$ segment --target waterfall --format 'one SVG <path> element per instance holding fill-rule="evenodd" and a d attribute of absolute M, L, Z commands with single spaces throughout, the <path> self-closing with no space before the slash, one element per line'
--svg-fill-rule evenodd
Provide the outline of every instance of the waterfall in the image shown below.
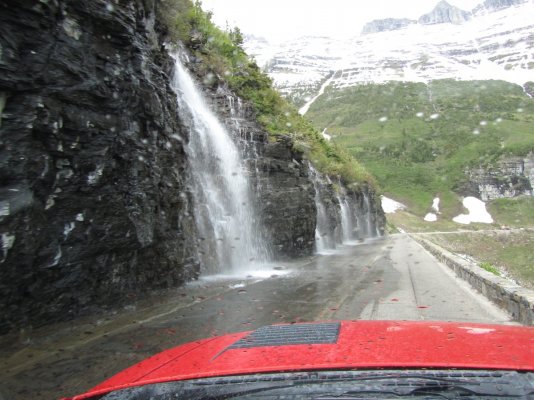
<path fill-rule="evenodd" d="M 202 271 L 209 274 L 226 273 L 236 273 L 258 266 L 268 260 L 269 251 L 260 231 L 261 224 L 256 217 L 250 186 L 245 165 L 239 150 L 229 133 L 208 106 L 189 73 L 181 64 L 178 55 L 174 55 L 175 67 L 173 87 L 177 95 L 180 117 L 190 131 L 189 142 L 186 147 L 192 178 L 191 186 L 195 202 L 195 219 L 200 236 L 199 243 L 199 251 L 202 262 Z"/>
<path fill-rule="evenodd" d="M 370 205 L 369 196 L 367 192 L 363 192 L 363 198 L 364 206 L 362 211 L 364 223 L 363 230 L 363 237 L 374 237 L 379 236 L 375 221 L 373 217 L 372 210 Z"/>
<path fill-rule="evenodd" d="M 331 226 L 332 222 L 328 215 L 327 208 L 322 195 L 324 185 L 322 181 L 319 172 L 309 163 L 309 168 L 311 173 L 311 177 L 315 191 L 315 202 L 317 211 L 315 236 L 316 238 L 316 253 L 328 253 L 328 251 L 336 248 L 336 238 L 332 231 Z"/>
<path fill-rule="evenodd" d="M 340 181 L 339 183 L 339 189 L 341 193 L 337 193 L 337 199 L 339 203 L 340 207 L 340 212 L 342 231 L 342 237 L 343 243 L 349 242 L 353 239 L 352 235 L 353 233 L 352 214 L 349 202 L 348 203 L 346 192 Z"/>

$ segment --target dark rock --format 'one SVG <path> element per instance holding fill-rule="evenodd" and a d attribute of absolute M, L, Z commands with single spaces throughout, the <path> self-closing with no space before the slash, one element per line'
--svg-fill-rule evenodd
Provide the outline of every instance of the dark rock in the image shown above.
<path fill-rule="evenodd" d="M 4 1 L 0 6 L 0 38 L 2 53 L 0 64 L 0 100 L 2 110 L 0 156 L 0 231 L 2 242 L 0 286 L 2 292 L 0 332 L 21 325 L 38 325 L 131 301 L 149 290 L 177 285 L 198 275 L 194 245 L 195 227 L 187 212 L 191 205 L 185 184 L 187 176 L 186 160 L 181 143 L 172 138 L 176 134 L 188 139 L 177 118 L 175 96 L 168 84 L 173 62 L 154 39 L 159 34 L 153 29 L 156 1 L 133 1 L 127 8 L 108 1 L 68 2 L 51 0 L 46 2 L 22 1 Z"/>

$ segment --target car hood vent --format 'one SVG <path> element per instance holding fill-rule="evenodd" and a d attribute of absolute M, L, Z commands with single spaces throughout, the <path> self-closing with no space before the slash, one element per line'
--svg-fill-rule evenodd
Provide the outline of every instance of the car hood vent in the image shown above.
<path fill-rule="evenodd" d="M 236 342 L 227 349 L 255 348 L 258 347 L 309 344 L 335 344 L 338 338 L 340 327 L 340 323 L 319 323 L 315 324 L 285 325 L 278 325 L 262 327 Z"/>

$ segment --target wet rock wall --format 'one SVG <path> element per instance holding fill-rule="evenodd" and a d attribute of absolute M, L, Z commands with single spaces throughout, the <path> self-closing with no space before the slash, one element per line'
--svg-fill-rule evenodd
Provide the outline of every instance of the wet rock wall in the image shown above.
<path fill-rule="evenodd" d="M 251 182 L 253 199 L 264 229 L 263 236 L 269 243 L 273 260 L 310 255 L 315 251 L 316 205 L 314 199 L 315 194 L 307 161 L 303 158 L 303 154 L 294 149 L 292 139 L 286 135 L 270 138 L 267 133 L 256 121 L 255 113 L 250 105 L 242 100 L 222 84 L 206 87 L 205 93 L 211 102 L 211 107 L 216 111 L 245 156 L 245 163 Z M 200 81 L 204 78 L 200 73 L 197 77 Z M 190 69 L 195 70 L 194 63 Z"/>
<path fill-rule="evenodd" d="M 2 243 L 0 274 L 0 332 L 20 326 L 38 325 L 133 301 L 147 290 L 176 286 L 197 276 L 194 221 L 189 217 L 190 197 L 186 189 L 187 165 L 181 138 L 188 138 L 176 116 L 175 96 L 168 83 L 174 64 L 160 44 L 155 26 L 155 0 L 131 1 L 121 6 L 109 1 L 18 1 L 3 1 L 0 5 L 0 94 L 2 111 L 0 132 L 0 236 Z"/>

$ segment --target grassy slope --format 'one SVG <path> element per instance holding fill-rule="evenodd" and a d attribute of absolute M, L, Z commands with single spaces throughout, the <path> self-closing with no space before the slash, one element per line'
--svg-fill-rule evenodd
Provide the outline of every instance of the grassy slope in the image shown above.
<path fill-rule="evenodd" d="M 460 82 L 452 80 L 437 80 L 429 84 L 396 82 L 364 85 L 338 91 L 331 88 L 312 105 L 307 115 L 318 129 L 327 128 L 337 144 L 346 149 L 359 160 L 374 174 L 382 188 L 394 198 L 407 204 L 412 211 L 421 216 L 428 211 L 434 196 L 439 193 L 444 217 L 452 217 L 462 210 L 454 191 L 465 182 L 464 170 L 467 166 L 493 163 L 501 154 L 508 153 L 522 155 L 534 148 L 534 101 L 527 96 L 519 86 L 500 81 L 482 81 Z"/>
<path fill-rule="evenodd" d="M 518 230 L 516 231 L 484 232 L 474 233 L 458 233 L 438 235 L 427 235 L 428 239 L 456 253 L 467 254 L 479 261 L 483 266 L 492 267 L 496 267 L 501 274 L 513 278 L 523 286 L 534 290 L 534 255 L 532 252 L 532 243 L 534 239 L 534 230 Z"/>

